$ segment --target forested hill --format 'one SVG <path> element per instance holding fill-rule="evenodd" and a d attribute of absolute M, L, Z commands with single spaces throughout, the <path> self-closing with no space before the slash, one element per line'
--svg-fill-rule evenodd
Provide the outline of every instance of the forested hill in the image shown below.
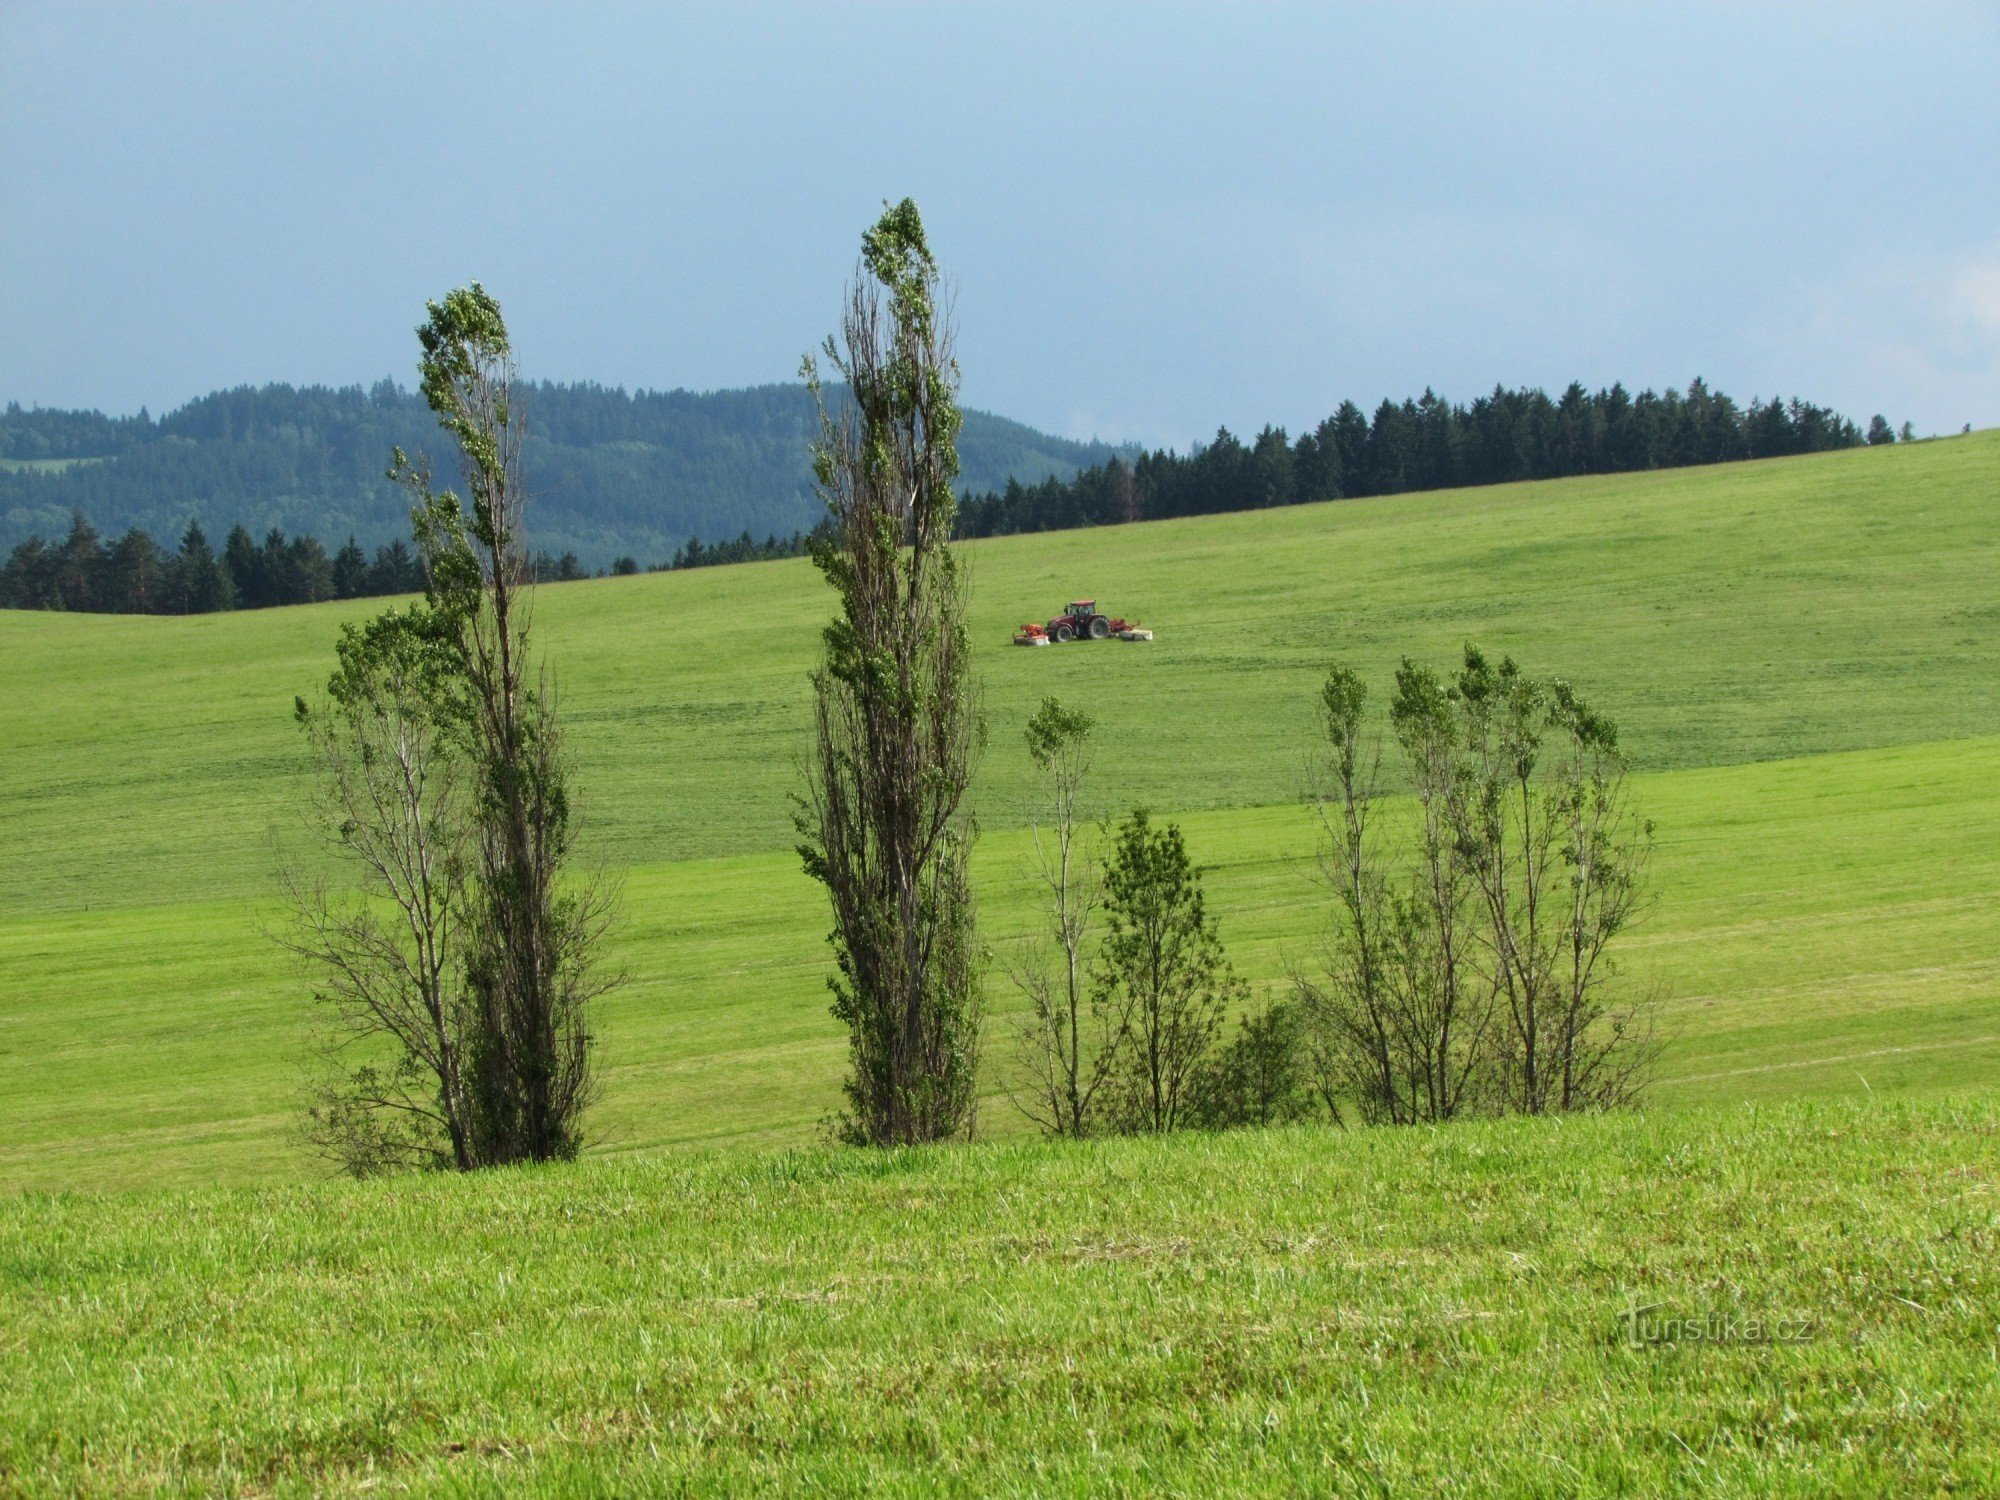
<path fill-rule="evenodd" d="M 60 538 L 78 510 L 105 536 L 137 527 L 170 541 L 195 520 L 218 538 L 240 523 L 259 537 L 272 528 L 326 538 L 330 549 L 351 535 L 370 548 L 408 535 L 408 498 L 385 477 L 392 449 L 439 454 L 447 449 L 421 397 L 385 380 L 371 389 L 271 386 L 212 393 L 158 418 L 8 407 L 0 416 L 0 548 L 10 548 L 33 534 Z M 668 558 L 691 537 L 711 543 L 743 533 L 786 535 L 818 519 L 806 450 L 817 429 L 810 395 L 796 383 L 710 393 L 627 391 L 589 384 L 529 386 L 527 468 L 534 500 L 533 541 L 538 550 L 573 552 L 592 569 L 628 553 L 647 564 Z M 968 411 L 960 446 L 964 489 L 976 491 L 1070 476 L 1117 454 L 1111 446 L 1059 440 L 998 416 Z"/>

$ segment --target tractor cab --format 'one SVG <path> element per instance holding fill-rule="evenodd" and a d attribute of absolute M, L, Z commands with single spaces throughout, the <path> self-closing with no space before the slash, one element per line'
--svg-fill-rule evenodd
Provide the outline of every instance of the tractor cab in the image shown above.
<path fill-rule="evenodd" d="M 1096 605 L 1094 600 L 1073 601 L 1065 606 L 1064 613 L 1073 618 L 1087 618 L 1097 613 Z"/>

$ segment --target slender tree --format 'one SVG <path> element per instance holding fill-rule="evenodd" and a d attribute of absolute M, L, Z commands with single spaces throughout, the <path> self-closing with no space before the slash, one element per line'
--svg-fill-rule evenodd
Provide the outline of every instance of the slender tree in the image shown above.
<path fill-rule="evenodd" d="M 458 449 L 470 511 L 454 491 L 435 492 L 427 466 L 396 450 L 393 472 L 417 498 L 412 518 L 427 580 L 427 620 L 453 664 L 446 703 L 475 767 L 478 874 L 466 960 L 468 981 L 481 1014 L 471 1069 L 481 1161 L 540 1161 L 573 1157 L 582 1145 L 582 1113 L 592 1097 L 590 1003 L 610 982 L 597 959 L 612 907 L 601 886 L 567 887 L 562 877 L 573 852 L 568 771 L 552 682 L 531 660 L 521 457 L 524 427 L 510 342 L 497 302 L 477 282 L 432 304 L 420 333 L 422 393 Z"/>
<path fill-rule="evenodd" d="M 1348 1102 L 1369 1122 L 1403 1124 L 1441 1120 L 1459 1111 L 1474 1084 L 1478 1052 L 1465 1044 L 1476 1032 L 1455 999 L 1464 991 L 1466 964 L 1449 956 L 1462 949 L 1464 893 L 1441 814 L 1419 826 L 1420 857 L 1409 872 L 1393 872 L 1385 863 L 1375 812 L 1379 793 L 1380 743 L 1364 730 L 1365 685 L 1353 669 L 1336 665 L 1321 690 L 1321 726 L 1325 744 L 1309 799 L 1321 827 L 1320 873 L 1334 900 L 1327 950 L 1318 970 L 1293 975 L 1302 1014 L 1301 1039 L 1316 1094 L 1336 1121 Z M 1449 717 L 1435 711 L 1428 680 L 1406 665 L 1400 697 L 1399 739 L 1414 761 L 1420 805 L 1436 805 L 1450 784 Z"/>
<path fill-rule="evenodd" d="M 1406 658 L 1398 669 L 1390 719 L 1409 766 L 1417 808 L 1416 862 L 1409 882 L 1391 892 L 1388 963 L 1384 970 L 1397 1012 L 1405 1018 L 1405 1065 L 1415 1119 L 1447 1120 L 1467 1110 L 1487 1075 L 1484 1066 L 1499 981 L 1479 966 L 1473 873 L 1453 819 L 1461 748 L 1451 692 L 1432 669 Z"/>
<path fill-rule="evenodd" d="M 482 1018 L 466 983 L 466 947 L 477 832 L 469 763 L 446 711 L 452 664 L 423 615 L 391 611 L 363 627 L 346 626 L 337 648 L 338 664 L 320 705 L 295 705 L 319 775 L 311 822 L 359 882 L 336 891 L 324 879 L 293 868 L 284 875 L 294 924 L 280 939 L 314 971 L 320 1013 L 306 1135 L 317 1148 L 357 1177 L 410 1169 L 470 1169 L 483 1163 L 470 1070 Z"/>
<path fill-rule="evenodd" d="M 1321 975 L 1295 972 L 1294 981 L 1304 1019 L 1301 1033 L 1315 1090 L 1332 1119 L 1343 1123 L 1342 1099 L 1357 1100 L 1368 1117 L 1400 1122 L 1406 1115 L 1407 1090 L 1401 1086 L 1399 1028 L 1385 975 L 1389 922 L 1386 883 L 1376 861 L 1371 825 L 1379 792 L 1380 746 L 1363 735 L 1366 686 L 1355 670 L 1340 664 L 1331 670 L 1321 692 L 1320 715 L 1323 749 L 1307 799 L 1320 827 L 1319 874 L 1336 899 L 1333 929 Z"/>
<path fill-rule="evenodd" d="M 1040 813 L 1031 825 L 1038 879 L 1043 889 L 1046 932 L 1011 969 L 1011 977 L 1029 1003 L 1016 1028 L 1023 1085 L 1011 1091 L 1018 1107 L 1050 1135 L 1082 1137 L 1098 1127 L 1104 1090 L 1130 1032 L 1131 995 L 1124 989 L 1092 994 L 1085 951 L 1089 925 L 1100 896 L 1101 880 L 1093 851 L 1084 846 L 1078 799 L 1089 768 L 1090 716 L 1047 697 L 1026 728 L 1027 747 L 1043 788 Z"/>
<path fill-rule="evenodd" d="M 979 957 L 967 864 L 973 830 L 964 799 L 981 736 L 969 672 L 964 580 L 950 549 L 960 415 L 950 321 L 939 305 L 939 276 L 915 205 L 906 198 L 865 233 L 839 342 L 827 339 L 823 357 L 846 383 L 848 400 L 830 410 L 812 358 L 803 366 L 822 415 L 812 461 L 829 522 L 813 543 L 813 558 L 839 599 L 815 675 L 815 747 L 797 818 L 805 869 L 828 890 L 833 915 L 833 1013 L 848 1027 L 851 1065 L 841 1134 L 855 1143 L 890 1145 L 970 1135 L 975 1125 L 975 1076 L 980 1028 Z"/>

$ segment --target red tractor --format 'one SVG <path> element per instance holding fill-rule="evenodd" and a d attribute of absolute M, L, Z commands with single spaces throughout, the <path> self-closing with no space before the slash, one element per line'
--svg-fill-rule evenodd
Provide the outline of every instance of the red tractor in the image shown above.
<path fill-rule="evenodd" d="M 1099 611 L 1094 600 L 1082 600 L 1069 603 L 1062 614 L 1048 621 L 1045 630 L 1048 637 L 1059 644 L 1081 639 L 1103 640 L 1131 628 L 1124 619 L 1109 617 Z"/>
<path fill-rule="evenodd" d="M 1041 647 L 1078 640 L 1102 640 L 1113 637 L 1127 641 L 1150 641 L 1154 639 L 1153 632 L 1121 617 L 1108 616 L 1098 610 L 1094 600 L 1082 600 L 1067 604 L 1063 613 L 1048 621 L 1046 626 L 1029 623 L 1023 624 L 1013 637 L 1016 645 Z"/>

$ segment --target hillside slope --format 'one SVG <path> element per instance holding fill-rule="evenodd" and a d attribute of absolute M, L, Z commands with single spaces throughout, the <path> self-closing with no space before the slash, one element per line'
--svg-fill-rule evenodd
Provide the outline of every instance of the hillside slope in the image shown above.
<path fill-rule="evenodd" d="M 1104 794 L 1173 810 L 1280 803 L 1297 795 L 1316 688 L 1333 658 L 1352 661 L 1382 690 L 1402 654 L 1449 660 L 1468 638 L 1565 677 L 1613 710 L 1640 768 L 1668 770 L 2000 732 L 2000 431 L 1954 440 L 1757 463 L 1385 498 L 968 543 L 974 641 L 993 738 L 974 791 L 985 827 L 1019 826 L 1031 783 L 1019 732 L 1045 692 L 1090 703 L 1106 746 Z M 325 681 L 340 625 L 382 607 L 361 602 L 184 619 L 0 613 L 0 816 L 17 836 L 0 844 L 0 885 L 25 909 L 259 892 L 269 869 L 269 833 L 292 805 L 298 745 L 290 704 Z M 588 831 L 598 857 L 620 865 L 791 848 L 788 796 L 809 722 L 808 676 L 832 597 L 808 562 L 796 561 L 553 586 L 539 591 L 536 626 L 564 692 Z M 1082 594 L 1159 628 L 1156 643 L 1026 652 L 1006 645 L 1013 627 Z"/>
<path fill-rule="evenodd" d="M 2000 1106 L 1988 1098 L 1926 1105 L 1807 1106 L 1341 1134 L 1327 1130 L 886 1153 L 747 1153 L 303 1189 L 0 1199 L 0 1314 L 10 1373 L 0 1388 L 0 1488 L 35 1491 L 666 1493 L 1288 1493 L 1506 1495 L 1991 1493 L 2000 1488 Z"/>
<path fill-rule="evenodd" d="M 1819 1092 L 1960 1087 L 2000 1080 L 2000 533 L 2000 433 L 1965 439 L 1722 468 L 1357 502 L 968 545 L 991 745 L 977 777 L 982 911 L 1002 945 L 1028 922 L 1020 829 L 1032 781 L 1019 730 L 1044 692 L 1089 704 L 1101 724 L 1097 808 L 1143 803 L 1184 819 L 1234 956 L 1268 994 L 1320 932 L 1299 791 L 1316 685 L 1332 657 L 1353 659 L 1379 687 L 1404 652 L 1446 660 L 1467 636 L 1569 679 L 1616 711 L 1662 833 L 1658 907 L 1631 949 L 1631 980 L 1666 988 L 1674 1033 L 1656 1096 L 1663 1104 Z M 267 938 L 275 842 L 294 838 L 298 751 L 290 701 L 323 679 L 345 606 L 184 620 L 0 616 L 0 878 L 10 915 L 0 933 L 1 1050 L 15 1092 L 0 1177 L 9 1186 L 267 1178 L 301 1170 L 292 1131 L 303 990 Z M 600 1150 L 695 1141 L 799 1141 L 833 1105 L 842 1052 L 825 997 L 824 906 L 797 871 L 785 803 L 805 737 L 808 669 L 829 596 L 803 562 L 546 588 L 536 607 L 571 713 L 589 858 L 626 874 L 625 989 L 605 1008 Z M 1013 622 L 1089 592 L 1160 627 L 1157 643 L 1021 651 L 1002 645 Z M 995 1068 L 1011 996 L 994 970 Z M 996 1093 L 988 1124 L 1011 1122 Z"/>

